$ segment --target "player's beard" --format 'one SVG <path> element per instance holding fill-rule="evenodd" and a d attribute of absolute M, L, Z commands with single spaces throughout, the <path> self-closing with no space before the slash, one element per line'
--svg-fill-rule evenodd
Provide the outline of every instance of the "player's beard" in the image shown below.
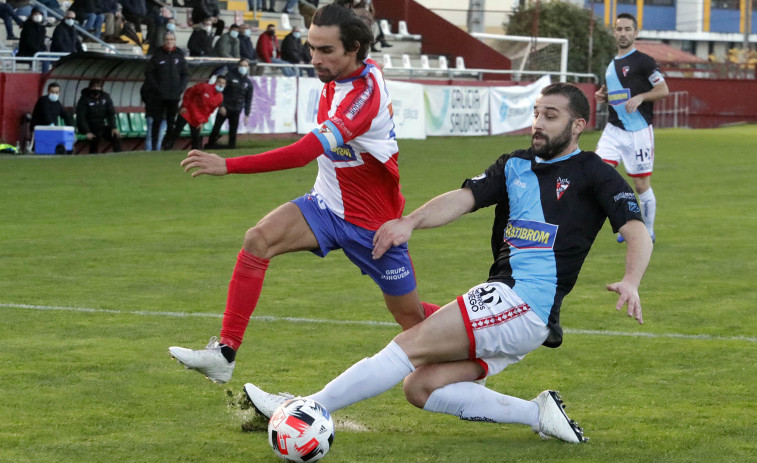
<path fill-rule="evenodd" d="M 534 154 L 546 160 L 552 159 L 561 153 L 570 145 L 572 138 L 572 131 L 573 119 L 570 119 L 566 125 L 565 129 L 553 139 L 543 133 L 537 133 L 543 139 L 543 145 L 538 148 L 534 145 L 534 138 L 537 134 L 532 134 L 532 147 Z"/>

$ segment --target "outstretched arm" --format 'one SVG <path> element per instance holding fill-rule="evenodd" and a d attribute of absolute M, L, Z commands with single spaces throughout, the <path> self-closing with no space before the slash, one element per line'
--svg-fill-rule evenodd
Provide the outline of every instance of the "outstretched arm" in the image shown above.
<path fill-rule="evenodd" d="M 407 216 L 384 223 L 375 234 L 373 241 L 374 248 L 372 253 L 373 259 L 378 259 L 391 247 L 406 243 L 410 238 L 411 234 L 414 229 L 432 228 L 444 225 L 471 211 L 475 208 L 475 201 L 472 191 L 466 187 L 445 193 L 434 198 Z"/>
<path fill-rule="evenodd" d="M 624 305 L 627 305 L 627 315 L 637 320 L 639 324 L 643 324 L 641 301 L 638 292 L 639 285 L 649 263 L 653 247 L 651 239 L 645 225 L 640 220 L 631 220 L 620 228 L 620 232 L 626 241 L 627 247 L 625 273 L 621 281 L 607 285 L 607 289 L 619 294 L 616 310 L 620 311 Z"/>

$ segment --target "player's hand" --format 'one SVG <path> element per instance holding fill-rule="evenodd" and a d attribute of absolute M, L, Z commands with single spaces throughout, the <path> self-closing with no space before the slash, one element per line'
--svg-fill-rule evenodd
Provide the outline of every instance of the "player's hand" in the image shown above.
<path fill-rule="evenodd" d="M 625 108 L 626 112 L 630 114 L 636 111 L 643 101 L 643 97 L 640 95 L 638 95 L 633 97 L 626 101 Z"/>
<path fill-rule="evenodd" d="M 226 116 L 227 112 L 226 108 L 222 106 L 219 109 L 219 114 L 223 116 Z"/>
<path fill-rule="evenodd" d="M 246 126 L 248 125 L 249 121 L 249 116 L 245 115 L 244 117 L 243 115 L 243 125 Z"/>
<path fill-rule="evenodd" d="M 189 172 L 193 169 L 197 169 L 190 174 L 194 177 L 201 175 L 209 175 L 220 176 L 228 174 L 225 159 L 215 154 L 203 152 L 199 150 L 193 150 L 188 153 L 186 158 L 179 163 L 184 168 L 185 172 Z"/>
<path fill-rule="evenodd" d="M 115 138 L 120 138 L 120 133 L 118 129 L 117 128 L 113 128 L 112 131 L 112 136 L 117 137 Z"/>
<path fill-rule="evenodd" d="M 607 90 L 606 85 L 602 85 L 599 90 L 596 91 L 594 95 L 595 95 L 595 100 L 598 102 L 602 103 L 607 101 Z"/>
<path fill-rule="evenodd" d="M 622 281 L 607 285 L 607 290 L 618 293 L 620 296 L 616 305 L 616 310 L 620 311 L 624 305 L 627 305 L 627 315 L 636 319 L 639 324 L 643 324 L 642 312 L 642 308 L 638 290 L 634 285 Z"/>
<path fill-rule="evenodd" d="M 94 137 L 94 133 L 90 132 L 88 132 L 86 133 L 86 137 L 88 140 L 92 140 Z"/>
<path fill-rule="evenodd" d="M 383 224 L 375 234 L 373 240 L 373 245 L 372 256 L 374 260 L 381 258 L 390 247 L 397 246 L 406 243 L 410 238 L 413 228 L 412 224 L 405 218 L 401 218 L 388 221 Z"/>

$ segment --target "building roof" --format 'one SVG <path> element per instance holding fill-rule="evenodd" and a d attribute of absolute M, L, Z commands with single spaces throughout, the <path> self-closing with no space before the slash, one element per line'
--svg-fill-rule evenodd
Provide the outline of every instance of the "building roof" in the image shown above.
<path fill-rule="evenodd" d="M 693 54 L 681 50 L 664 43 L 656 41 L 651 41 L 637 40 L 634 45 L 636 49 L 652 57 L 659 63 L 673 63 L 678 64 L 705 63 L 707 60 L 702 59 Z"/>

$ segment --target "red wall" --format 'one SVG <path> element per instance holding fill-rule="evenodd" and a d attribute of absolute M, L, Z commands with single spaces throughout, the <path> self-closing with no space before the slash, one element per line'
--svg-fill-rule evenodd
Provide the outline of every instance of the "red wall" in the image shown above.
<path fill-rule="evenodd" d="M 731 123 L 748 122 L 757 123 L 757 80 L 696 79 L 692 78 L 665 78 L 671 92 L 678 91 L 687 91 L 689 95 L 689 126 L 693 128 L 712 128 Z"/>
<path fill-rule="evenodd" d="M 22 113 L 31 113 L 40 94 L 41 73 L 0 73 L 0 142 L 15 145 L 18 139 L 18 131 Z"/>
<path fill-rule="evenodd" d="M 427 54 L 452 56 L 450 67 L 454 67 L 454 59 L 458 56 L 464 57 L 466 68 L 510 70 L 511 66 L 510 60 L 495 50 L 416 2 L 412 0 L 381 0 L 374 2 L 376 19 L 388 19 L 392 24 L 392 30 L 396 32 L 398 20 L 407 21 L 409 33 L 422 34 L 422 53 Z M 505 76 L 492 74 L 483 78 L 510 79 Z"/>

